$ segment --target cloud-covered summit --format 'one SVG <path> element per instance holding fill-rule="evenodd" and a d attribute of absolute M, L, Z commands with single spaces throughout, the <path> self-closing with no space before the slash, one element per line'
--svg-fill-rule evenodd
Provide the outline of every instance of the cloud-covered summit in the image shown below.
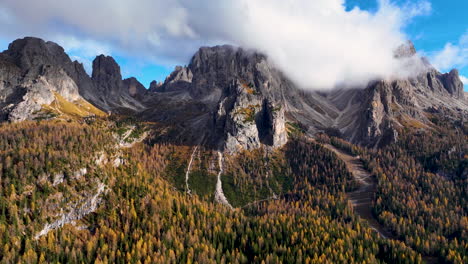
<path fill-rule="evenodd" d="M 345 83 L 349 85 L 361 85 L 373 78 L 390 78 L 409 74 L 418 69 L 412 59 L 396 60 L 393 51 L 407 39 L 402 29 L 415 16 L 427 14 L 432 8 L 425 0 L 397 7 L 388 0 L 379 0 L 379 7 L 374 13 L 356 8 L 347 11 L 343 0 L 220 0 L 216 1 L 200 0 L 142 0 L 138 1 L 124 0 L 78 1 L 56 0 L 31 1 L 21 0 L 3 0 L 0 4 L 0 20 L 5 26 L 0 29 L 0 33 L 5 36 L 11 34 L 34 35 L 54 40 L 77 49 L 83 49 L 82 53 L 86 54 L 94 49 L 127 51 L 140 57 L 150 58 L 161 63 L 187 62 L 189 58 L 199 46 L 228 43 L 260 51 L 268 55 L 270 59 L 294 81 L 303 88 L 320 89 L 329 89 Z M 84 46 L 75 45 L 82 39 Z"/>

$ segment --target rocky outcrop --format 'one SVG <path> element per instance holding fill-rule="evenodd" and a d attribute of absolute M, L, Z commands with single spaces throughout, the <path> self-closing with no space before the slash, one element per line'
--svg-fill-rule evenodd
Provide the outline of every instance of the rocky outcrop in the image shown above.
<path fill-rule="evenodd" d="M 280 147 L 287 142 L 287 133 L 285 127 L 284 109 L 279 105 L 276 106 L 263 96 L 257 92 L 255 87 L 237 81 L 233 83 L 224 96 L 219 105 L 219 109 L 214 116 L 215 127 L 220 134 L 225 136 L 223 148 L 230 153 L 234 153 L 244 149 L 249 150 L 259 148 L 262 146 Z"/>
<path fill-rule="evenodd" d="M 87 215 L 95 211 L 98 207 L 101 202 L 101 194 L 106 193 L 107 187 L 104 183 L 97 181 L 97 187 L 95 193 L 86 198 L 79 202 L 70 204 L 66 210 L 68 212 L 62 212 L 58 215 L 58 219 L 50 223 L 46 224 L 42 230 L 35 235 L 36 240 L 43 236 L 48 234 L 51 231 L 62 227 L 67 224 L 74 224 L 75 221 L 80 220 Z"/>
<path fill-rule="evenodd" d="M 25 38 L 17 40 L 10 44 L 8 50 L 4 51 L 0 56 L 0 111 L 2 120 L 20 121 L 28 119 L 39 118 L 44 105 L 49 105 L 53 102 L 59 100 L 65 100 L 72 103 L 83 99 L 79 93 L 79 85 L 88 85 L 87 81 L 80 77 L 85 74 L 81 64 L 71 61 L 60 46 L 54 43 L 45 41 L 35 38 Z"/>
<path fill-rule="evenodd" d="M 382 142 L 391 142 L 396 141 L 397 133 L 392 125 L 391 118 L 395 109 L 392 108 L 392 103 L 394 98 L 392 98 L 392 91 L 393 87 L 388 82 L 380 81 L 368 87 L 368 88 L 365 92 L 366 97 L 364 101 L 362 112 L 363 113 L 359 120 L 356 120 L 360 126 L 356 127 L 361 134 L 352 140 L 357 140 L 362 144 L 370 146 L 379 144 L 382 139 Z"/>
<path fill-rule="evenodd" d="M 407 127 L 422 129 L 426 128 L 430 126 L 430 121 L 427 116 L 428 109 L 433 107 L 446 109 L 451 112 L 451 116 L 466 116 L 468 113 L 468 106 L 464 100 L 463 87 L 456 70 L 444 74 L 437 72 L 434 68 L 430 68 L 425 72 L 412 78 L 399 80 L 371 82 L 367 88 L 361 91 L 351 91 L 359 95 L 363 100 L 354 106 L 357 110 L 355 115 L 350 117 L 354 125 L 346 127 L 340 127 L 342 134 L 355 143 L 368 146 L 379 147 L 394 142 L 398 139 L 398 128 Z M 344 123 L 340 121 L 337 123 Z"/>
<path fill-rule="evenodd" d="M 156 92 L 160 92 L 160 89 L 158 88 L 162 87 L 163 83 L 155 81 L 154 79 L 150 84 L 150 86 L 148 90 L 148 92 L 154 93 Z"/>
<path fill-rule="evenodd" d="M 122 79 L 120 67 L 111 56 L 99 55 L 94 59 L 93 64 L 92 79 L 96 85 L 97 89 L 103 94 L 107 96 L 116 96 L 121 93 L 124 87 L 122 84 Z"/>
<path fill-rule="evenodd" d="M 158 91 L 161 92 L 169 92 L 181 90 L 186 90 L 190 89 L 190 86 L 192 82 L 193 76 L 193 75 L 190 69 L 186 67 L 178 66 L 177 66 L 173 72 L 167 77 L 164 83 L 164 85 L 161 85 Z"/>
<path fill-rule="evenodd" d="M 138 96 L 143 93 L 144 87 L 134 79 L 122 81 L 119 67 L 111 57 L 100 56 L 95 60 L 92 78 L 86 73 L 82 64 L 75 61 L 73 62 L 60 46 L 52 42 L 47 42 L 37 38 L 28 37 L 23 39 L 19 39 L 11 43 L 8 49 L 0 54 L 0 120 L 22 121 L 27 119 L 48 118 L 41 110 L 54 102 L 58 104 L 63 102 L 80 105 L 90 102 L 99 108 L 106 111 L 122 111 L 128 113 L 128 108 L 132 111 L 140 111 L 144 108 Z M 86 110 L 81 109 L 83 115 L 86 115 Z M 95 110 L 88 114 L 95 114 Z"/>
<path fill-rule="evenodd" d="M 409 58 L 415 56 L 417 53 L 413 43 L 409 41 L 399 46 L 394 52 L 395 59 L 396 58 Z"/>
<path fill-rule="evenodd" d="M 151 90 L 153 95 L 150 100 L 161 102 L 170 100 L 183 109 L 196 109 L 197 116 L 186 115 L 176 109 L 170 115 L 182 116 L 186 117 L 177 124 L 182 127 L 187 127 L 186 132 L 197 138 L 206 138 L 205 143 L 217 149 L 221 149 L 231 153 L 246 149 L 254 149 L 262 146 L 269 147 L 279 147 L 286 143 L 287 139 L 285 111 L 282 89 L 281 85 L 287 86 L 286 79 L 267 62 L 265 56 L 249 51 L 228 46 L 219 46 L 211 48 L 201 48 L 195 55 L 187 67 L 178 67 L 157 90 Z M 158 116 L 159 109 L 168 108 L 167 104 L 154 104 L 154 110 L 143 115 L 157 121 L 165 121 Z M 191 136 L 181 135 L 183 137 L 192 140 Z M 171 116 L 165 118 L 173 121 Z"/>
<path fill-rule="evenodd" d="M 448 73 L 442 75 L 441 77 L 443 85 L 445 89 L 451 95 L 457 98 L 462 99 L 464 98 L 464 91 L 463 84 L 460 79 L 458 70 L 454 69 Z"/>

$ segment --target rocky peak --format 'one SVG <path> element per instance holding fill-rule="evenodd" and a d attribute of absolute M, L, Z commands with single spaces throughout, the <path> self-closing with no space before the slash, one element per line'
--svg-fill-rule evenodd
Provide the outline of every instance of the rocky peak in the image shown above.
<path fill-rule="evenodd" d="M 242 149 L 254 149 L 262 146 L 273 147 L 279 147 L 286 143 L 287 139 L 285 109 L 284 101 L 280 94 L 271 91 L 279 91 L 289 84 L 273 66 L 268 63 L 265 56 L 253 51 L 226 45 L 209 48 L 201 48 L 193 57 L 187 69 L 179 68 L 177 76 L 184 72 L 193 73 L 190 88 L 190 94 L 193 98 L 201 100 L 213 105 L 214 128 L 217 134 L 212 138 L 218 138 L 217 147 L 233 154 Z"/>
<path fill-rule="evenodd" d="M 193 76 L 192 72 L 189 68 L 180 66 L 176 66 L 175 70 L 167 77 L 163 85 L 162 85 L 157 89 L 154 91 L 163 92 L 169 92 L 181 90 L 189 90 L 192 82 Z"/>
<path fill-rule="evenodd" d="M 90 100 L 94 102 L 102 108 L 106 110 L 118 111 L 126 109 L 125 112 L 129 110 L 134 111 L 139 111 L 144 109 L 140 95 L 144 94 L 147 90 L 134 78 L 130 78 L 124 81 L 122 78 L 120 66 L 117 63 L 111 56 L 99 55 L 93 60 L 93 68 L 92 79 L 94 86 L 97 91 L 88 91 L 87 93 Z"/>
<path fill-rule="evenodd" d="M 252 72 L 255 67 L 261 60 L 266 60 L 265 56 L 254 51 L 244 49 L 228 45 L 222 45 L 224 46 L 206 47 L 202 47 L 193 57 L 189 65 L 190 70 L 195 74 L 193 75 L 202 74 L 215 75 L 219 77 L 225 77 L 229 74 L 238 76 L 244 73 Z"/>
<path fill-rule="evenodd" d="M 41 75 L 45 75 L 45 69 L 56 68 L 56 73 L 60 73 L 59 69 L 62 69 L 64 73 L 74 81 L 79 88 L 82 95 L 89 91 L 94 91 L 94 85 L 88 74 L 86 73 L 82 64 L 76 61 L 73 62 L 65 52 L 63 48 L 57 44 L 49 41 L 47 42 L 41 39 L 32 37 L 26 37 L 26 38 L 15 40 L 10 44 L 8 49 L 2 55 L 3 58 L 11 64 L 16 65 L 21 71 L 22 78 L 33 80 L 34 79 Z"/>
<path fill-rule="evenodd" d="M 8 50 L 4 51 L 4 56 L 8 57 L 12 63 L 16 64 L 22 71 L 25 75 L 26 73 L 31 79 L 40 74 L 40 68 L 45 65 L 49 65 L 55 67 L 64 69 L 67 74 L 74 79 L 81 73 L 79 68 L 76 68 L 74 63 L 65 52 L 63 48 L 57 44 L 49 41 L 47 42 L 41 39 L 32 37 L 27 37 L 25 38 L 16 40 L 10 44 Z M 84 74 L 84 69 L 82 69 Z"/>
<path fill-rule="evenodd" d="M 123 81 L 124 86 L 126 87 L 130 96 L 134 97 L 141 96 L 145 94 L 147 90 L 146 89 L 136 78 L 132 77 L 131 77 L 124 80 Z"/>
<path fill-rule="evenodd" d="M 188 66 L 175 68 L 174 72 L 168 76 L 163 84 L 152 82 L 150 86 L 151 95 L 145 97 L 146 89 L 134 78 L 122 79 L 120 68 L 112 57 L 101 55 L 94 60 L 92 77 L 88 76 L 80 63 L 72 61 L 57 44 L 33 38 L 26 38 L 12 43 L 7 51 L 0 54 L 0 116 L 16 112 L 20 118 L 27 112 L 34 113 L 44 104 L 50 103 L 56 92 L 68 100 L 76 100 L 78 91 L 80 96 L 102 109 L 114 112 L 137 113 L 143 119 L 171 125 L 177 124 L 177 139 L 192 144 L 204 144 L 231 152 L 265 146 L 278 147 L 286 143 L 288 133 L 306 133 L 311 136 L 318 132 L 333 129 L 345 138 L 366 146 L 380 146 L 397 139 L 399 127 L 409 124 L 418 124 L 421 128 L 430 123 L 424 111 L 432 106 L 465 111 L 468 107 L 463 98 L 463 85 L 456 70 L 443 74 L 434 69 L 424 58 L 419 58 L 413 45 L 409 42 L 395 50 L 395 56 L 402 59 L 421 60 L 428 70 L 413 78 L 390 81 L 373 81 L 364 89 L 334 91 L 327 93 L 301 90 L 269 62 L 265 56 L 257 52 L 229 46 L 202 47 L 192 58 Z"/>
<path fill-rule="evenodd" d="M 41 39 L 32 37 L 27 37 L 25 38 L 16 40 L 9 45 L 8 49 L 5 53 L 15 61 L 20 68 L 25 69 L 29 69 L 33 67 L 42 65 L 47 64 L 56 65 L 54 64 L 72 63 L 68 57 L 60 46 L 55 43 L 51 42 L 46 42 Z"/>
<path fill-rule="evenodd" d="M 257 70 L 257 64 L 266 58 L 264 56 L 257 53 L 228 45 L 223 46 L 217 46 L 209 48 L 205 47 L 199 49 L 199 50 L 193 57 L 188 67 L 193 75 L 192 84 L 193 82 L 193 88 L 191 91 L 191 95 L 197 98 L 201 98 L 212 93 L 213 90 L 224 89 L 218 85 L 222 84 L 229 83 L 238 79 L 243 79 L 247 81 L 253 80 Z"/>
<path fill-rule="evenodd" d="M 52 42 L 46 42 L 40 39 L 31 37 L 19 39 L 10 44 L 8 50 L 4 51 L 0 56 L 0 104 L 0 115 L 2 120 L 18 121 L 35 118 L 39 115 L 44 105 L 49 105 L 58 98 L 71 102 L 76 101 L 80 99 L 78 84 L 81 84 L 77 70 L 79 70 L 60 46 Z"/>
<path fill-rule="evenodd" d="M 457 98 L 463 99 L 464 97 L 464 89 L 463 84 L 459 76 L 459 74 L 458 70 L 454 69 L 447 73 L 442 75 L 442 81 L 444 85 L 444 88 L 453 96 Z"/>
<path fill-rule="evenodd" d="M 394 54 L 395 58 L 407 58 L 416 55 L 416 50 L 413 43 L 411 41 L 407 41 L 407 42 L 401 45 L 395 50 Z"/>
<path fill-rule="evenodd" d="M 177 66 L 176 66 L 175 70 L 167 78 L 165 82 L 173 83 L 174 82 L 180 81 L 191 82 L 193 75 L 191 71 L 187 67 Z"/>
<path fill-rule="evenodd" d="M 154 79 L 150 84 L 149 90 L 147 91 L 152 92 L 159 92 L 161 87 L 162 87 L 163 83 L 155 81 Z"/>
<path fill-rule="evenodd" d="M 288 87 L 281 75 L 268 64 L 265 57 L 252 51 L 225 45 L 208 48 L 200 48 L 187 67 L 177 67 L 160 88 L 153 82 L 151 90 L 161 92 L 152 97 L 160 101 L 154 106 L 162 110 L 145 113 L 160 122 L 179 120 L 178 124 L 186 129 L 181 137 L 186 138 L 192 137 L 204 140 L 206 144 L 218 149 L 233 153 L 243 149 L 254 149 L 262 146 L 271 147 L 279 147 L 286 143 L 287 137 L 285 112 L 286 108 L 282 103 L 281 93 L 270 93 L 270 89 L 280 91 L 282 87 Z M 167 112 L 169 102 L 180 114 Z M 193 109 L 187 113 L 187 109 Z M 192 116 L 195 110 L 196 116 Z"/>
<path fill-rule="evenodd" d="M 426 110 L 434 107 L 452 109 L 454 114 L 460 111 L 467 111 L 467 106 L 463 101 L 463 85 L 460 80 L 457 69 L 450 72 L 443 74 L 431 67 L 428 71 L 413 78 L 390 81 L 380 81 L 370 83 L 366 89 L 364 89 L 362 94 L 363 102 L 360 107 L 360 114 L 355 116 L 355 124 L 360 124 L 356 127 L 352 126 L 348 127 L 349 131 L 344 131 L 345 136 L 354 133 L 351 131 L 358 131 L 356 136 L 351 140 L 362 145 L 379 147 L 395 141 L 398 139 L 397 127 L 415 126 L 421 128 L 430 127 L 430 121 L 427 117 Z"/>
<path fill-rule="evenodd" d="M 120 68 L 119 66 L 111 56 L 100 55 L 95 58 L 93 62 L 93 66 L 92 79 L 96 82 L 98 86 L 105 89 L 105 91 L 110 93 L 116 90 L 114 89 L 120 87 L 120 83 L 122 79 Z"/>

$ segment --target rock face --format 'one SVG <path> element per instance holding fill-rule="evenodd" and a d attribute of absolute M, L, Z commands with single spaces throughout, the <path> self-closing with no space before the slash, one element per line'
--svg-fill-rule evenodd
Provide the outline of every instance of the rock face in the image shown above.
<path fill-rule="evenodd" d="M 224 148 L 229 152 L 233 153 L 243 149 L 255 149 L 261 147 L 262 145 L 275 147 L 279 147 L 283 145 L 287 142 L 287 133 L 285 127 L 285 123 L 284 110 L 279 102 L 270 102 L 271 98 L 268 98 L 258 93 L 255 87 L 251 87 L 236 80 L 229 89 L 227 93 L 223 94 L 219 103 L 218 110 L 214 116 L 214 124 L 217 134 L 224 134 Z"/>
<path fill-rule="evenodd" d="M 448 91 L 447 92 L 457 98 L 462 99 L 464 98 L 464 95 L 463 84 L 460 79 L 458 70 L 454 69 L 448 73 L 441 76 L 444 88 Z"/>
<path fill-rule="evenodd" d="M 94 59 L 93 64 L 92 80 L 94 81 L 99 91 L 105 95 L 118 95 L 123 89 L 121 72 L 119 66 L 112 57 L 103 55 L 99 55 Z"/>
<path fill-rule="evenodd" d="M 189 68 L 180 66 L 177 66 L 173 72 L 166 78 L 164 85 L 160 85 L 159 90 L 161 92 L 168 92 L 180 90 L 188 89 L 192 83 L 193 75 Z"/>
<path fill-rule="evenodd" d="M 57 104 L 65 102 L 79 105 L 80 114 L 86 115 L 87 101 L 92 103 L 99 108 L 106 111 L 116 111 L 127 108 L 137 112 L 145 108 L 136 98 L 143 93 L 144 87 L 135 80 L 131 79 L 125 81 L 121 81 L 120 69 L 112 58 L 101 56 L 95 60 L 93 78 L 89 77 L 82 65 L 76 61 L 72 62 L 61 46 L 51 42 L 46 42 L 37 38 L 28 37 L 23 39 L 19 39 L 10 44 L 8 49 L 0 54 L 0 120 L 22 121 L 28 119 L 43 118 L 42 110 L 53 103 Z"/>
<path fill-rule="evenodd" d="M 332 92 L 328 97 L 337 105 L 344 104 L 347 100 L 350 104 L 344 110 L 355 113 L 352 115 L 343 113 L 342 118 L 337 119 L 336 126 L 347 139 L 359 144 L 375 147 L 383 146 L 398 139 L 398 128 L 406 127 L 421 128 L 427 128 L 430 123 L 428 116 L 428 110 L 434 107 L 447 109 L 454 116 L 468 116 L 468 105 L 464 99 L 463 86 L 455 69 L 449 73 L 442 74 L 430 67 L 426 72 L 407 80 L 381 81 L 372 82 L 363 90 L 356 89 L 345 92 L 339 91 Z"/>

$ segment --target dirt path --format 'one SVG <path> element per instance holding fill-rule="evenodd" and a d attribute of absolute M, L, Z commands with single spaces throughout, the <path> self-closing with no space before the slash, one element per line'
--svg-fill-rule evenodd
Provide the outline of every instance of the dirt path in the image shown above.
<path fill-rule="evenodd" d="M 355 191 L 347 193 L 347 196 L 351 203 L 355 212 L 363 219 L 367 221 L 370 227 L 378 233 L 384 238 L 389 238 L 393 239 L 397 238 L 383 227 L 372 214 L 372 203 L 377 187 L 377 180 L 367 171 L 363 167 L 362 161 L 357 157 L 352 156 L 328 144 L 323 144 L 324 147 L 334 152 L 339 158 L 345 162 L 347 168 L 352 174 L 356 180 L 360 183 L 360 187 Z"/>

